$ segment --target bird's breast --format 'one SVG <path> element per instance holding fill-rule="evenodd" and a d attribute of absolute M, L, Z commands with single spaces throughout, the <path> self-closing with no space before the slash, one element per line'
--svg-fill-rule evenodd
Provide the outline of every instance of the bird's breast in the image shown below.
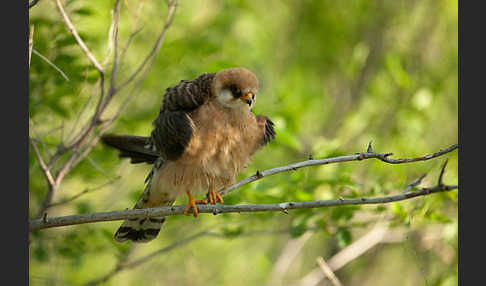
<path fill-rule="evenodd" d="M 239 172 L 245 169 L 253 154 L 258 148 L 260 139 L 258 126 L 255 117 L 249 110 L 235 111 L 223 108 L 217 103 L 211 101 L 190 114 L 194 131 L 193 135 L 181 157 L 174 161 L 167 162 L 164 166 L 166 176 L 164 180 L 171 182 L 172 187 L 189 189 L 193 191 L 206 191 L 211 187 L 218 189 L 226 186 L 234 182 Z"/>

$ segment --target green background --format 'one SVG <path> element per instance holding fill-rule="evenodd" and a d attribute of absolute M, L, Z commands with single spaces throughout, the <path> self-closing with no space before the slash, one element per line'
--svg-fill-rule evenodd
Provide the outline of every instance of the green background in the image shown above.
<path fill-rule="evenodd" d="M 261 170 L 306 160 L 311 153 L 315 159 L 364 152 L 371 139 L 376 152 L 394 152 L 394 158 L 415 157 L 436 152 L 458 142 L 458 56 L 457 1 L 364 1 L 195 1 L 181 0 L 152 69 L 109 133 L 150 135 L 152 121 L 158 113 L 165 89 L 183 79 L 190 80 L 203 73 L 239 66 L 252 70 L 261 82 L 254 113 L 268 115 L 275 123 L 277 139 L 257 153 L 242 178 Z M 112 237 L 121 221 L 77 225 L 33 232 L 30 243 L 29 274 L 30 285 L 81 285 L 109 274 L 119 262 L 131 262 L 203 231 L 211 233 L 157 255 L 142 264 L 113 273 L 102 285 L 294 285 L 318 266 L 315 259 L 320 256 L 327 260 L 373 229 L 377 223 L 389 222 L 389 232 L 395 238 L 373 247 L 334 273 L 344 285 L 457 285 L 457 210 L 458 190 L 391 204 L 327 208 L 247 214 L 201 215 L 197 218 L 174 215 L 168 219 L 156 240 L 146 245 L 116 244 Z M 29 135 L 42 140 L 41 151 L 45 157 L 54 152 L 57 145 L 70 137 L 91 116 L 98 94 L 97 73 L 66 28 L 54 1 L 42 0 L 30 10 L 29 24 L 34 26 L 34 49 L 52 62 L 68 76 L 69 82 L 38 56 L 33 53 L 30 66 Z M 443 183 L 457 184 L 457 150 L 442 157 L 420 163 L 392 165 L 373 160 L 312 167 L 273 176 L 245 186 L 225 197 L 225 204 L 249 204 L 361 197 L 375 197 L 398 194 L 423 173 L 429 172 L 421 186 L 435 186 L 442 162 L 449 158 Z M 70 202 L 48 209 L 49 217 L 131 208 L 144 188 L 143 182 L 150 169 L 148 165 L 130 165 L 128 160 L 119 160 L 115 151 L 99 144 L 65 179 L 52 202 L 58 202 L 88 189 L 97 189 Z M 165 20 L 168 5 L 162 0 L 122 1 L 119 32 L 120 48 L 125 45 L 131 32 L 140 29 L 121 58 L 120 83 L 128 77 L 149 52 Z M 115 1 L 78 1 L 63 1 L 67 13 L 88 47 L 107 70 L 111 70 L 109 31 Z M 29 164 L 29 209 L 31 218 L 35 216 L 47 192 L 47 186 L 35 154 L 31 149 Z M 108 111 L 110 115 L 129 93 L 128 89 L 117 95 Z M 175 203 L 186 204 L 185 197 Z"/>

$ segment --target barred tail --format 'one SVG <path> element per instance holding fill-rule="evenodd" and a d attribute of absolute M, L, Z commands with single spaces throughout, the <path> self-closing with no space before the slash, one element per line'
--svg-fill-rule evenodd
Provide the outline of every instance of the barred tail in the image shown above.
<path fill-rule="evenodd" d="M 115 234 L 114 237 L 117 242 L 123 242 L 127 240 L 130 240 L 137 243 L 145 243 L 155 239 L 159 232 L 162 226 L 166 219 L 166 217 L 148 217 L 146 218 L 140 218 L 128 219 L 124 221 Z M 174 199 L 170 201 L 165 202 L 160 206 L 170 206 L 174 203 Z"/>

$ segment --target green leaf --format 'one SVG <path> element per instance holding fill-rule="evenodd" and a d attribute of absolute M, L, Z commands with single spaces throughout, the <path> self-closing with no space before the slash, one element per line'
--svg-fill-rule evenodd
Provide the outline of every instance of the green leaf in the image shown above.
<path fill-rule="evenodd" d="M 336 236 L 337 242 L 340 248 L 344 248 L 348 246 L 351 242 L 351 241 L 352 238 L 351 233 L 348 228 L 340 227 L 339 227 L 336 232 Z"/>
<path fill-rule="evenodd" d="M 77 213 L 80 214 L 90 213 L 94 211 L 93 210 L 91 204 L 88 202 L 84 201 L 76 204 Z"/>
<path fill-rule="evenodd" d="M 224 235 L 229 238 L 237 237 L 238 236 L 243 233 L 244 227 L 240 225 L 241 226 L 231 227 L 224 227 L 221 229 L 223 234 Z"/>
<path fill-rule="evenodd" d="M 49 257 L 49 253 L 42 244 L 39 244 L 39 245 L 35 247 L 33 252 L 35 259 L 36 259 L 40 262 L 44 262 L 48 261 Z"/>
<path fill-rule="evenodd" d="M 296 226 L 295 226 L 290 229 L 290 233 L 291 237 L 295 238 L 299 237 L 304 233 L 306 232 L 307 228 L 305 224 L 301 224 Z"/>
<path fill-rule="evenodd" d="M 85 16 L 92 15 L 94 12 L 94 10 L 86 7 L 82 7 L 84 8 L 80 8 L 72 11 L 73 14 L 83 15 Z"/>

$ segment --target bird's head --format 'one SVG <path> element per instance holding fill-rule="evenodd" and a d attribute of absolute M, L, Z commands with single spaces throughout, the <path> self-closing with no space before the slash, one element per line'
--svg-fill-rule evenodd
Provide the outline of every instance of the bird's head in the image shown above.
<path fill-rule="evenodd" d="M 213 83 L 213 91 L 216 98 L 222 105 L 231 108 L 238 108 L 236 109 L 246 108 L 250 109 L 254 106 L 256 99 L 256 94 L 258 91 L 258 80 L 252 72 L 244 68 L 231 68 L 222 70 L 216 74 Z"/>

